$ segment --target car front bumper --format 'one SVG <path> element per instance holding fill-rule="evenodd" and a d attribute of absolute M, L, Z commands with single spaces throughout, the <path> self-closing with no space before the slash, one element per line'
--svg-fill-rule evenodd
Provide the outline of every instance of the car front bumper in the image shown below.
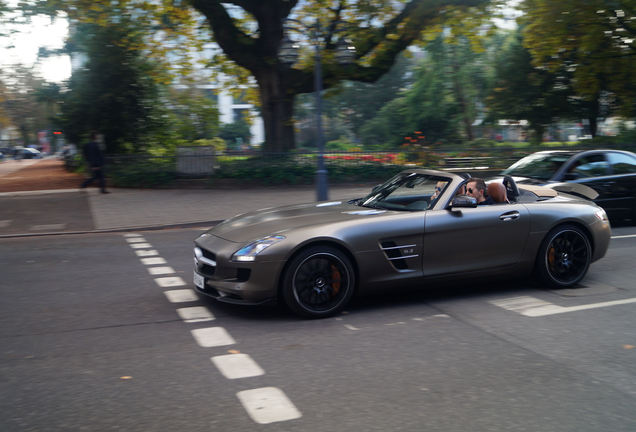
<path fill-rule="evenodd" d="M 212 235 L 207 235 L 195 240 L 194 261 L 194 281 L 197 292 L 227 303 L 251 305 L 256 305 L 272 302 L 277 299 L 278 277 L 285 262 L 278 260 L 258 259 L 252 262 L 235 262 L 231 260 L 232 256 L 243 244 L 228 241 Z"/>

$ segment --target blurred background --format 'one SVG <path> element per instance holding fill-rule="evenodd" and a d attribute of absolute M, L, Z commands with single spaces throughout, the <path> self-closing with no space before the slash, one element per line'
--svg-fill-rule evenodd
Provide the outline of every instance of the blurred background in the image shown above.
<path fill-rule="evenodd" d="M 306 1 L 242 2 L 243 7 L 215 1 L 208 2 L 120 0 L 105 2 L 0 0 L 0 151 L 5 159 L 24 155 L 23 147 L 63 157 L 69 170 L 84 170 L 79 150 L 87 141 L 91 131 L 98 131 L 112 169 L 108 171 L 116 186 L 173 184 L 182 179 L 202 179 L 212 183 L 249 180 L 268 183 L 312 183 L 317 162 L 324 163 L 331 182 L 381 179 L 410 163 L 429 167 L 502 169 L 522 156 L 542 148 L 605 147 L 633 149 L 636 142 L 635 116 L 636 112 L 636 0 L 602 1 L 496 0 L 406 1 Z"/>

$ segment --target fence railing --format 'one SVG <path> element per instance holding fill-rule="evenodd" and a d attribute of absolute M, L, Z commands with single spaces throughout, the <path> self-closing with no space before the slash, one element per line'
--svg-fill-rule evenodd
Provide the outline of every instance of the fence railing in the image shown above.
<path fill-rule="evenodd" d="M 154 166 L 156 170 L 173 170 L 178 177 L 203 177 L 213 175 L 240 165 L 269 165 L 290 166 L 311 168 L 317 165 L 318 152 L 290 153 L 231 152 L 213 152 L 200 150 L 196 152 L 183 152 L 169 156 L 156 156 L 144 154 L 108 156 L 107 161 L 110 170 L 124 168 L 149 168 Z M 417 166 L 436 169 L 491 169 L 504 168 L 530 152 L 516 150 L 512 151 L 498 151 L 496 156 L 483 156 L 481 152 L 474 152 L 475 156 L 466 155 L 467 151 L 457 152 L 438 152 L 425 150 L 416 152 L 393 151 L 325 152 L 323 156 L 327 169 L 345 167 L 378 165 Z"/>
<path fill-rule="evenodd" d="M 145 186 L 165 184 L 181 179 L 229 179 L 252 180 L 264 183 L 310 183 L 316 171 L 319 153 L 315 152 L 266 153 L 259 151 L 236 151 L 218 152 L 206 147 L 187 147 L 170 156 L 156 156 L 144 154 L 124 155 L 111 155 L 107 157 L 107 174 L 118 181 L 123 186 Z M 553 146 L 529 147 L 506 147 L 470 149 L 445 149 L 423 148 L 407 151 L 358 151 L 354 152 L 330 151 L 323 153 L 326 168 L 331 181 L 351 181 L 383 179 L 400 170 L 412 166 L 453 171 L 463 171 L 485 176 L 498 172 L 523 157 L 538 150 L 555 150 L 564 149 L 573 150 L 572 146 L 557 147 Z M 634 150 L 635 145 L 630 143 L 620 146 L 613 145 L 612 148 L 625 148 Z M 580 145 L 575 150 L 590 148 Z"/>

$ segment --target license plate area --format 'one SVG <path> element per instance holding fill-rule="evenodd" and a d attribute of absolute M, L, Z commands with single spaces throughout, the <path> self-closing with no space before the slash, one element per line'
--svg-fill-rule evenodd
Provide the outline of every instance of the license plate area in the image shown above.
<path fill-rule="evenodd" d="M 193 281 L 196 287 L 201 288 L 199 289 L 204 289 L 205 283 L 205 278 L 201 275 L 199 274 L 195 271 L 193 274 Z"/>

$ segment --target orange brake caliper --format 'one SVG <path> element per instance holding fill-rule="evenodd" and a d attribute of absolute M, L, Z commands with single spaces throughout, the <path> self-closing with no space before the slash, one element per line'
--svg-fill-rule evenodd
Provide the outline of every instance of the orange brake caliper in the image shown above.
<path fill-rule="evenodd" d="M 335 265 L 331 265 L 332 275 L 332 283 L 331 285 L 333 290 L 333 294 L 334 296 L 338 294 L 341 286 L 341 275 L 340 273 Z"/>

